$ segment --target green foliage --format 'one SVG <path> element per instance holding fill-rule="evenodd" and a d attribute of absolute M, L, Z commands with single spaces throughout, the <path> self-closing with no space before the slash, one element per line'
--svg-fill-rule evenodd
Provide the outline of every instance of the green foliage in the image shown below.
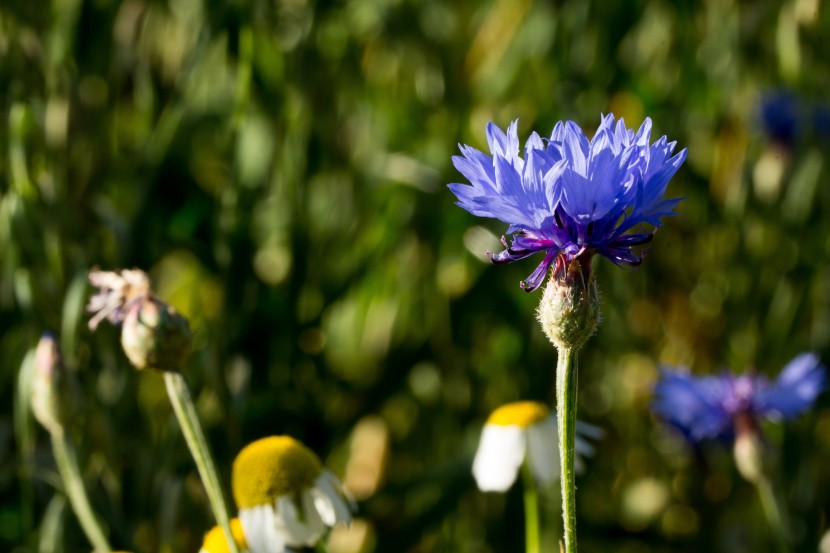
<path fill-rule="evenodd" d="M 646 115 L 690 153 L 668 193 L 687 198 L 658 234 L 642 268 L 625 272 L 600 259 L 595 264 L 604 322 L 580 356 L 580 416 L 607 431 L 578 486 L 579 535 L 586 552 L 764 551 L 770 542 L 753 490 L 738 477 L 726 449 L 691 450 L 649 416 L 650 391 L 660 363 L 685 364 L 700 372 L 753 366 L 772 375 L 801 350 L 830 354 L 830 188 L 827 184 L 827 142 L 806 132 L 788 149 L 766 140 L 756 119 L 758 99 L 767 90 L 786 86 L 801 95 L 805 107 L 822 100 L 830 82 L 825 56 L 830 21 L 817 2 L 590 2 L 389 0 L 192 2 L 184 0 L 56 0 L 50 4 L 14 1 L 0 12 L 0 405 L 0 549 L 23 552 L 88 551 L 83 535 L 59 493 L 47 435 L 28 419 L 19 368 L 44 329 L 58 332 L 68 368 L 80 382 L 85 402 L 71 429 L 93 505 L 106 522 L 114 546 L 139 553 L 195 551 L 212 522 L 208 502 L 157 375 L 136 373 L 120 350 L 117 331 L 105 324 L 93 335 L 85 326 L 86 270 L 138 267 L 149 271 L 159 297 L 190 318 L 194 351 L 184 369 L 227 486 L 234 454 L 254 438 L 287 433 L 305 442 L 360 491 L 364 551 L 516 552 L 523 546 L 519 489 L 503 497 L 478 493 L 468 473 L 480 426 L 493 407 L 518 398 L 552 402 L 555 353 L 533 318 L 541 294 L 527 295 L 517 287 L 530 266 L 490 267 L 481 256 L 505 229 L 476 219 L 457 207 L 443 184 L 461 179 L 449 160 L 459 142 L 485 148 L 484 124 L 518 118 L 521 137 L 567 118 L 590 128 L 609 110 L 636 126 Z M 816 551 L 830 503 L 830 415 L 820 403 L 814 414 L 769 433 L 780 453 L 778 482 L 790 514 L 796 550 Z M 558 501 L 548 493 L 543 502 L 544 543 L 551 549 L 559 533 Z M 379 482 L 353 471 L 364 452 L 381 471 Z"/>

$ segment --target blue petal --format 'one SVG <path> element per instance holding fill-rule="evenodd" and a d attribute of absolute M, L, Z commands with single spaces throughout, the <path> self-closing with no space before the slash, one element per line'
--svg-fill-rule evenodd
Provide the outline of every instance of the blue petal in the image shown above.
<path fill-rule="evenodd" d="M 449 189 L 459 198 L 457 204 L 477 216 L 495 218 L 508 224 L 507 232 L 521 235 L 506 251 L 492 256 L 493 262 L 510 262 L 529 256 L 528 250 L 554 252 L 566 261 L 583 252 L 598 253 L 621 265 L 637 265 L 642 259 L 643 246 L 651 239 L 652 233 L 645 230 L 627 234 L 635 225 L 648 224 L 658 228 L 663 216 L 671 215 L 680 199 L 667 199 L 663 197 L 667 184 L 687 156 L 685 150 L 669 159 L 675 144 L 664 137 L 650 145 L 651 120 L 646 119 L 636 133 L 610 113 L 602 117 L 593 139 L 589 141 L 582 129 L 571 121 L 556 123 L 548 141 L 532 132 L 520 153 L 516 121 L 511 122 L 506 132 L 490 122 L 487 127 L 487 141 L 493 157 L 467 146 L 460 146 L 462 156 L 453 157 L 454 166 L 469 180 L 470 185 L 452 184 Z M 531 289 L 542 280 L 538 267 L 526 284 Z M 531 238 L 541 240 L 548 245 L 536 247 L 521 243 Z M 552 261 L 548 261 L 541 272 L 542 277 Z"/>
<path fill-rule="evenodd" d="M 546 255 L 542 262 L 529 277 L 520 283 L 520 287 L 527 292 L 531 292 L 537 289 L 542 284 L 550 266 L 555 258 L 557 252 L 553 251 L 549 251 Z"/>
<path fill-rule="evenodd" d="M 696 379 L 686 373 L 664 368 L 654 390 L 655 397 L 652 407 L 656 414 L 675 427 L 692 440 L 697 441 L 704 439 L 721 437 L 731 432 L 732 415 L 722 407 L 729 394 L 728 383 L 721 377 L 707 377 Z"/>
<path fill-rule="evenodd" d="M 818 396 L 827 386 L 825 366 L 821 364 L 817 355 L 813 353 L 805 353 L 796 357 L 785 366 L 775 383 L 768 387 L 757 395 L 753 404 L 757 412 L 773 419 L 782 419 L 793 418 L 810 408 Z"/>
<path fill-rule="evenodd" d="M 518 156 L 519 146 L 517 131 L 517 120 L 515 120 L 509 125 L 507 135 L 497 126 L 491 122 L 487 126 L 487 139 L 489 147 L 494 157 L 503 157 L 507 158 L 511 161 Z"/>

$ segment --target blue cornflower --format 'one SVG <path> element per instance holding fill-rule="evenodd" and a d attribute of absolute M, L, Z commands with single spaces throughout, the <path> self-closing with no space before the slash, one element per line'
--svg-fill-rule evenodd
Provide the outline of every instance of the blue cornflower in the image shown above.
<path fill-rule="evenodd" d="M 571 121 L 557 123 L 549 139 L 543 139 L 534 131 L 525 144 L 523 158 L 520 154 L 516 120 L 511 123 L 506 133 L 491 122 L 487 127 L 487 138 L 492 157 L 470 146 L 460 146 L 462 156 L 453 156 L 454 165 L 472 184 L 450 184 L 449 188 L 458 198 L 457 204 L 476 216 L 495 218 L 510 225 L 506 233 L 514 235 L 510 245 L 503 236 L 504 251 L 488 255 L 494 263 L 510 263 L 542 251 L 546 255 L 536 269 L 520 286 L 527 291 L 537 290 L 554 261 L 557 276 L 574 260 L 580 260 L 584 271 L 590 271 L 590 258 L 598 253 L 618 265 L 636 266 L 642 261 L 643 247 L 651 241 L 654 232 L 634 227 L 643 224 L 659 227 L 663 216 L 670 215 L 681 198 L 663 199 L 667 184 L 686 158 L 686 149 L 671 157 L 676 144 L 663 137 L 650 145 L 651 120 L 647 118 L 636 133 L 610 114 L 601 118 L 600 125 L 590 142 L 579 126 Z"/>
<path fill-rule="evenodd" d="M 659 416 L 678 429 L 692 441 L 701 441 L 707 439 L 732 439 L 743 430 L 756 428 L 762 419 L 774 421 L 793 418 L 810 408 L 826 385 L 825 368 L 815 353 L 803 353 L 788 363 L 774 383 L 758 374 L 734 375 L 727 371 L 718 376 L 694 377 L 684 371 L 664 369 L 655 387 L 655 398 L 652 408 Z"/>
<path fill-rule="evenodd" d="M 802 124 L 803 115 L 801 105 L 802 99 L 792 91 L 784 90 L 776 90 L 762 96 L 759 107 L 759 117 L 761 125 L 764 131 L 771 140 L 788 147 L 794 145 L 802 129 Z"/>

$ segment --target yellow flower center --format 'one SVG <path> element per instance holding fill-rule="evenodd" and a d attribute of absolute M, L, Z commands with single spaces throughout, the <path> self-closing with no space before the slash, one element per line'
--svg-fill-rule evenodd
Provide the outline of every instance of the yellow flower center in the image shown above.
<path fill-rule="evenodd" d="M 204 535 L 204 541 L 201 550 L 207 553 L 229 553 L 230 549 L 225 538 L 224 532 L 220 526 L 216 526 Z M 241 522 L 237 517 L 230 521 L 231 530 L 234 540 L 239 548 L 244 549 L 248 548 Z"/>
<path fill-rule="evenodd" d="M 531 401 L 520 401 L 504 405 L 496 409 L 487 420 L 487 424 L 502 426 L 517 426 L 526 428 L 543 420 L 549 415 L 549 408 L 545 405 L 539 402 Z"/>
<path fill-rule="evenodd" d="M 288 436 L 273 436 L 255 441 L 244 448 L 234 460 L 232 475 L 232 488 L 237 505 L 241 509 L 250 508 L 273 503 L 278 497 L 287 496 L 297 497 L 305 490 L 311 488 L 322 471 L 322 465 L 314 453 L 298 441 Z"/>

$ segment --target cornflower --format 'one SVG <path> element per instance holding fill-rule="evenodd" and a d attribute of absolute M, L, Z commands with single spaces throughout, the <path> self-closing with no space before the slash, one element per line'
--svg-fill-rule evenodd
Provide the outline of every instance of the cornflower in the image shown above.
<path fill-rule="evenodd" d="M 776 537 L 779 550 L 783 553 L 789 551 L 789 539 L 785 521 L 773 489 L 770 473 L 770 448 L 764 437 L 761 426 L 764 421 L 778 421 L 795 418 L 812 406 L 818 396 L 827 387 L 826 370 L 815 353 L 803 353 L 794 358 L 784 367 L 776 380 L 772 382 L 762 375 L 751 373 L 736 376 L 727 370 L 718 376 L 693 377 L 685 370 L 663 369 L 655 388 L 654 412 L 691 441 L 697 443 L 709 440 L 731 442 L 736 465 L 740 474 L 756 488 L 769 524 Z"/>
<path fill-rule="evenodd" d="M 676 144 L 663 137 L 650 144 L 651 120 L 647 118 L 636 132 L 610 114 L 601 118 L 599 127 L 590 141 L 576 122 L 558 122 L 547 140 L 533 132 L 520 150 L 516 120 L 511 123 L 506 133 L 491 122 L 486 129 L 491 156 L 469 146 L 460 146 L 462 156 L 453 157 L 454 165 L 471 183 L 448 185 L 460 206 L 474 215 L 497 219 L 507 224 L 512 240 L 502 237 L 504 250 L 494 254 L 487 252 L 493 264 L 512 263 L 539 253 L 544 255 L 536 268 L 519 286 L 527 292 L 535 291 L 551 273 L 537 312 L 542 329 L 558 350 L 556 387 L 563 507 L 565 553 L 576 553 L 575 484 L 575 448 L 578 351 L 596 330 L 600 317 L 598 290 L 591 263 L 596 254 L 620 266 L 638 266 L 664 216 L 672 215 L 681 198 L 664 198 L 666 187 L 686 158 L 686 149 L 672 156 Z"/>

